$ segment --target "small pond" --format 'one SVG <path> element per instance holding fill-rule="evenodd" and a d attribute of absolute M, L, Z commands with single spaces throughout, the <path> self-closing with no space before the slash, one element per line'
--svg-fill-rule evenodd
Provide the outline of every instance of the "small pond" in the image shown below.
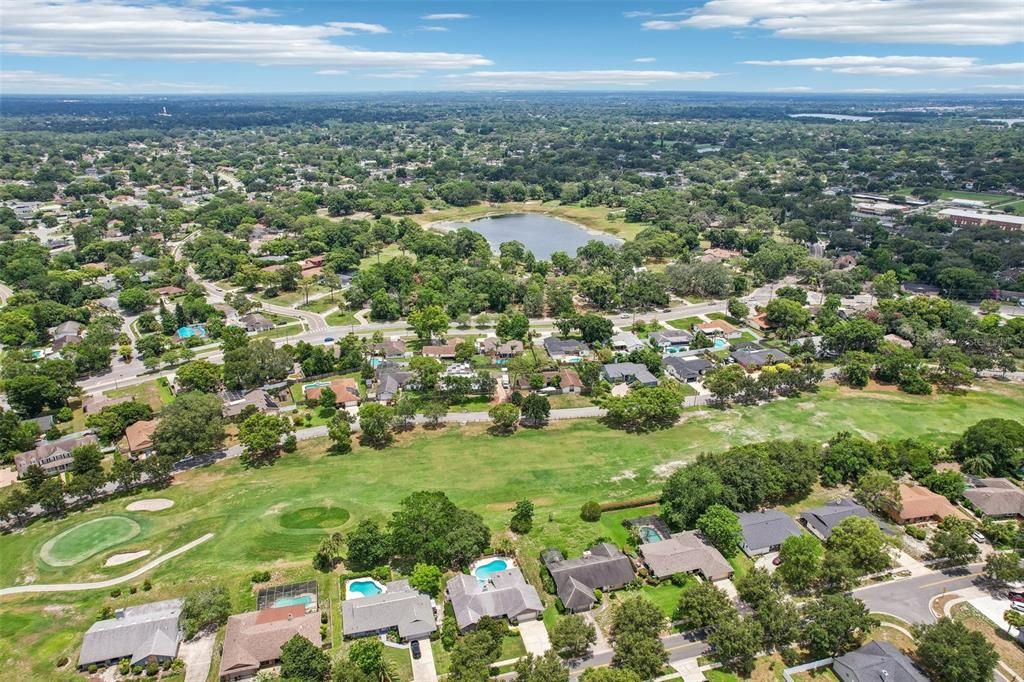
<path fill-rule="evenodd" d="M 612 245 L 620 245 L 622 240 L 609 235 L 593 233 L 582 227 L 566 221 L 544 215 L 527 213 L 525 214 L 511 214 L 481 218 L 467 223 L 459 223 L 458 227 L 465 227 L 483 235 L 495 252 L 502 242 L 519 241 L 539 259 L 548 261 L 552 253 L 562 251 L 574 257 L 578 248 L 593 240 L 599 241 Z"/>

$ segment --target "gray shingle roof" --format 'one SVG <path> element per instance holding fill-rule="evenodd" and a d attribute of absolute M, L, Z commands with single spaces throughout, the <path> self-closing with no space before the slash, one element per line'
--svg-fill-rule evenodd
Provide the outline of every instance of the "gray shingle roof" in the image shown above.
<path fill-rule="evenodd" d="M 817 508 L 804 511 L 799 516 L 809 528 L 813 529 L 820 538 L 827 540 L 836 526 L 845 519 L 851 516 L 857 516 L 867 518 L 872 518 L 870 513 L 867 509 L 850 499 L 842 499 Z"/>
<path fill-rule="evenodd" d="M 534 587 L 527 583 L 519 569 L 514 567 L 490 575 L 484 584 L 472 576 L 460 573 L 449 580 L 446 587 L 446 592 L 455 612 L 456 620 L 460 630 L 473 626 L 482 618 L 486 616 L 516 620 L 521 616 L 537 614 L 543 611 L 543 605 Z"/>
<path fill-rule="evenodd" d="M 736 362 L 745 367 L 760 367 L 769 364 L 773 364 L 787 362 L 791 360 L 790 356 L 782 351 L 770 348 L 763 348 L 754 350 L 739 350 L 735 351 L 730 355 Z"/>
<path fill-rule="evenodd" d="M 787 515 L 774 509 L 757 512 L 744 512 L 737 515 L 741 524 L 745 547 L 750 550 L 756 551 L 779 545 L 787 538 L 791 536 L 797 536 L 801 534 L 800 527 Z"/>
<path fill-rule="evenodd" d="M 928 682 L 928 678 L 918 670 L 910 659 L 890 643 L 882 641 L 871 641 L 855 651 L 833 659 L 833 670 L 843 682 Z"/>
<path fill-rule="evenodd" d="M 590 348 L 581 341 L 574 339 L 563 339 L 555 337 L 548 337 L 543 340 L 543 344 L 548 353 L 552 355 L 557 355 L 574 354 L 584 352 Z"/>
<path fill-rule="evenodd" d="M 963 495 L 976 507 L 985 514 L 991 516 L 1024 515 L 1024 492 L 1012 482 L 1004 478 L 989 478 L 985 479 L 973 479 L 974 487 L 968 488 Z"/>
<path fill-rule="evenodd" d="M 378 595 L 347 600 L 342 602 L 343 630 L 345 636 L 358 636 L 396 628 L 403 639 L 417 639 L 428 635 L 436 630 L 433 607 L 428 596 L 412 589 L 405 580 L 387 585 L 387 591 Z"/>
<path fill-rule="evenodd" d="M 734 570 L 719 551 L 707 543 L 693 530 L 674 534 L 666 540 L 643 544 L 638 547 L 639 552 L 654 575 L 659 578 L 665 578 L 678 573 L 688 573 L 699 572 L 705 579 L 714 581 L 730 577 Z"/>
<path fill-rule="evenodd" d="M 684 380 L 689 379 L 694 379 L 700 376 L 708 369 L 714 366 L 712 363 L 702 358 L 697 357 L 693 358 L 683 358 L 671 356 L 667 356 L 662 358 L 662 366 L 671 371 L 679 378 Z"/>
<path fill-rule="evenodd" d="M 652 344 L 659 345 L 684 345 L 690 343 L 693 338 L 693 334 L 686 330 L 667 330 L 652 332 L 647 336 Z"/>
<path fill-rule="evenodd" d="M 625 362 L 620 363 L 611 363 L 603 365 L 603 372 L 610 382 L 638 382 L 645 385 L 655 385 L 658 381 L 656 377 L 649 371 L 645 365 L 639 363 Z"/>
<path fill-rule="evenodd" d="M 605 590 L 621 587 L 632 581 L 635 575 L 631 561 L 619 548 L 608 543 L 601 543 L 593 547 L 579 559 L 565 560 L 559 552 L 545 553 L 544 562 L 554 580 L 558 595 L 565 607 L 574 611 L 589 608 L 595 601 L 594 588 Z"/>
<path fill-rule="evenodd" d="M 128 657 L 133 664 L 153 656 L 164 658 L 175 658 L 180 638 L 179 621 L 183 602 L 180 598 L 130 607 L 120 610 L 115 618 L 96 622 L 85 634 L 79 660 L 79 667 Z"/>

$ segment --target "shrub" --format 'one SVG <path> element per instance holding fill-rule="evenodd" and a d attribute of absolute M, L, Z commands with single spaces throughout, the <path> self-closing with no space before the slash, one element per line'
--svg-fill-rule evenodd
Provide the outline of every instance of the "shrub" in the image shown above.
<path fill-rule="evenodd" d="M 120 597 L 122 593 L 121 589 L 117 588 L 116 588 L 110 592 L 110 597 L 115 598 L 116 598 Z"/>
<path fill-rule="evenodd" d="M 152 589 L 152 585 L 151 581 L 147 579 L 148 580 L 145 580 L 142 586 L 143 591 L 149 591 Z"/>
<path fill-rule="evenodd" d="M 581 507 L 580 516 L 582 520 L 589 522 L 596 522 L 601 518 L 602 510 L 599 504 L 594 501 L 588 501 Z"/>
<path fill-rule="evenodd" d="M 70 422 L 73 418 L 73 414 L 71 408 L 65 406 L 58 410 L 55 416 L 56 421 L 63 423 Z"/>
<path fill-rule="evenodd" d="M 142 674 L 144 670 L 142 666 L 140 665 L 136 665 L 132 667 L 132 673 L 135 675 L 140 675 Z"/>
<path fill-rule="evenodd" d="M 131 585 L 130 587 L 129 585 L 129 593 L 132 594 L 136 594 L 138 590 L 138 589 L 135 585 Z"/>
<path fill-rule="evenodd" d="M 69 661 L 68 657 L 67 656 L 63 656 L 57 660 L 56 667 L 60 668 L 64 667 Z"/>
<path fill-rule="evenodd" d="M 154 677 L 159 671 L 159 665 L 155 661 L 151 661 L 146 667 L 145 672 L 148 677 Z"/>
<path fill-rule="evenodd" d="M 118 665 L 120 674 L 124 676 L 128 675 L 131 669 L 130 658 L 124 658 L 120 660 Z"/>
<path fill-rule="evenodd" d="M 293 434 L 291 434 L 284 439 L 282 446 L 283 451 L 287 453 L 294 453 L 297 449 L 297 437 Z"/>
<path fill-rule="evenodd" d="M 328 636 L 328 626 L 325 624 L 321 624 L 320 628 L 320 632 L 322 640 L 326 641 Z"/>
<path fill-rule="evenodd" d="M 374 568 L 370 572 L 370 576 L 382 582 L 387 582 L 391 580 L 391 568 L 386 565 Z"/>
<path fill-rule="evenodd" d="M 93 664 L 89 664 L 88 668 L 88 672 L 91 674 L 95 674 L 97 671 L 97 666 L 94 662 Z"/>
<path fill-rule="evenodd" d="M 254 572 L 250 577 L 251 583 L 261 583 L 269 581 L 271 576 L 270 572 L 266 570 Z"/>
<path fill-rule="evenodd" d="M 927 533 L 924 528 L 919 527 L 915 526 L 909 526 L 905 528 L 907 535 L 917 540 L 923 540 L 927 537 Z"/>
<path fill-rule="evenodd" d="M 321 623 L 323 624 L 327 624 L 329 619 L 328 613 L 325 611 L 321 611 Z"/>
<path fill-rule="evenodd" d="M 595 599 L 596 604 L 600 604 L 603 598 L 603 593 L 601 589 L 595 588 L 593 592 Z"/>

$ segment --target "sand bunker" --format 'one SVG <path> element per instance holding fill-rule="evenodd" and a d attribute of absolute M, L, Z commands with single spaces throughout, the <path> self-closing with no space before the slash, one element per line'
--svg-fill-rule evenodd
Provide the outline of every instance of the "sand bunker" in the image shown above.
<path fill-rule="evenodd" d="M 130 512 L 145 511 L 159 511 L 167 509 L 174 505 L 174 501 L 163 498 L 154 498 L 146 500 L 140 500 L 127 505 L 126 510 Z"/>
<path fill-rule="evenodd" d="M 134 552 L 114 554 L 107 559 L 104 566 L 115 566 L 125 564 L 148 555 L 152 552 L 149 550 L 142 550 Z"/>

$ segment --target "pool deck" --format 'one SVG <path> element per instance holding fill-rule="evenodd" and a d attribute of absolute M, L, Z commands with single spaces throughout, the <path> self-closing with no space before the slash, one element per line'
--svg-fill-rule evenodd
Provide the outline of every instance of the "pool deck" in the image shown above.
<path fill-rule="evenodd" d="M 501 555 L 493 556 L 482 558 L 473 563 L 469 572 L 472 576 L 483 582 L 489 574 L 517 566 L 515 560 L 510 557 Z M 496 570 L 490 571 L 482 578 L 478 574 L 478 570 L 482 567 L 496 561 L 500 561 L 505 564 L 503 568 Z"/>

